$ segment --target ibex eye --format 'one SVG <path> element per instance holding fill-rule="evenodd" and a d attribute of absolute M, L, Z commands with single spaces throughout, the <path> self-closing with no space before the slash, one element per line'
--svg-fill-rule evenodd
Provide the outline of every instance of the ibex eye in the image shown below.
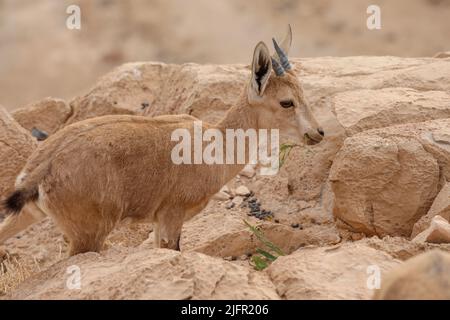
<path fill-rule="evenodd" d="M 294 106 L 294 104 L 292 100 L 289 100 L 285 101 L 281 101 L 280 104 L 283 108 L 289 108 Z"/>

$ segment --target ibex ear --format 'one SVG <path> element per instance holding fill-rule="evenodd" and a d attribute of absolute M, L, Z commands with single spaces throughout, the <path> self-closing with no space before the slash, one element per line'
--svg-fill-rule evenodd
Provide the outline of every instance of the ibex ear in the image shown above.
<path fill-rule="evenodd" d="M 262 96 L 269 80 L 272 69 L 272 65 L 271 58 L 268 47 L 263 42 L 259 42 L 255 48 L 253 56 L 252 67 L 252 71 L 251 82 L 249 90 L 249 98 L 253 98 L 256 96 Z"/>

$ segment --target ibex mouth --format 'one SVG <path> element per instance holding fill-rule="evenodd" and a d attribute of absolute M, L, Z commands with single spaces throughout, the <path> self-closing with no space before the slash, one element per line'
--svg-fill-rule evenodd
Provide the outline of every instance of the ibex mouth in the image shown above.
<path fill-rule="evenodd" d="M 317 140 L 311 137 L 306 133 L 305 132 L 304 137 L 305 144 L 309 145 L 313 145 L 317 144 L 321 142 L 322 138 L 319 140 Z"/>

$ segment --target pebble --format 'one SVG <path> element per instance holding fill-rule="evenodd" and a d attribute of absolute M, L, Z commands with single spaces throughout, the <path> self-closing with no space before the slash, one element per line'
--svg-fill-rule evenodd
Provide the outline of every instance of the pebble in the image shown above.
<path fill-rule="evenodd" d="M 233 198 L 232 203 L 233 203 L 237 206 L 242 204 L 244 200 L 241 196 L 235 196 L 237 197 Z"/>
<path fill-rule="evenodd" d="M 251 194 L 249 189 L 245 186 L 239 186 L 235 191 L 236 195 L 242 196 L 246 196 Z"/>
<path fill-rule="evenodd" d="M 236 205 L 231 201 L 226 204 L 226 209 L 231 209 Z"/>
<path fill-rule="evenodd" d="M 246 165 L 243 170 L 239 173 L 242 176 L 244 176 L 248 178 L 253 178 L 251 177 L 255 176 L 256 172 L 253 166 L 251 165 Z"/>
<path fill-rule="evenodd" d="M 227 193 L 220 191 L 214 195 L 213 198 L 214 199 L 220 201 L 224 201 L 230 199 L 230 195 Z"/>

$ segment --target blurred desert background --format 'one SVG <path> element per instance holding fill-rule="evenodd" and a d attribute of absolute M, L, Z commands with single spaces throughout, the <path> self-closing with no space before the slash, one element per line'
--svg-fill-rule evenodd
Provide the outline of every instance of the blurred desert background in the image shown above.
<path fill-rule="evenodd" d="M 389 55 L 405 57 L 430 57 L 441 51 L 448 51 L 450 47 L 450 0 L 402 0 L 398 1 L 350 0 L 341 1 L 323 0 L 237 0 L 219 1 L 197 0 L 81 0 L 77 1 L 33 0 L 0 0 L 0 104 L 12 110 L 47 96 L 69 99 L 88 90 L 99 76 L 126 62 L 137 61 L 159 61 L 169 63 L 183 63 L 187 62 L 224 64 L 233 63 L 248 63 L 253 47 L 259 40 L 270 41 L 270 37 L 284 33 L 287 23 L 292 24 L 294 35 L 292 57 L 376 55 Z M 366 28 L 367 8 L 371 3 L 381 7 L 382 29 L 370 31 Z M 73 3 L 81 7 L 81 30 L 66 29 L 67 7 Z"/>
<path fill-rule="evenodd" d="M 183 225 L 179 251 L 154 248 L 152 223 L 129 225 L 123 220 L 108 237 L 100 253 L 91 252 L 67 258 L 69 243 L 50 217 L 27 218 L 26 209 L 18 216 L 6 215 L 0 206 L 0 299 L 378 299 L 450 299 L 450 75 L 450 0 L 379 1 L 371 0 L 251 0 L 247 1 L 167 0 L 0 0 L 0 203 L 12 194 L 16 179 L 30 156 L 46 149 L 45 134 L 56 135 L 73 123 L 105 115 L 137 115 L 150 117 L 184 113 L 213 124 L 235 105 L 250 76 L 249 64 L 255 45 L 263 39 L 272 50 L 271 37 L 282 37 L 291 23 L 294 36 L 290 57 L 292 71 L 302 84 L 304 97 L 326 135 L 318 145 L 293 145 L 280 154 L 284 160 L 277 176 L 261 175 L 258 166 L 248 165 L 215 195 L 206 208 Z M 81 6 L 81 30 L 66 29 L 67 9 L 72 3 Z M 369 4 L 381 7 L 381 29 L 370 31 L 366 24 Z M 79 289 L 69 285 L 71 267 L 79 267 Z M 74 140 L 69 139 L 51 154 L 51 163 L 59 163 L 62 150 Z M 66 175 L 63 180 L 76 185 L 77 175 Z M 76 151 L 83 160 L 84 144 Z M 208 183 L 199 174 L 197 183 Z M 104 195 L 113 187 L 106 183 Z M 149 165 L 136 157 L 136 164 Z M 163 150 L 149 147 L 149 153 Z M 109 152 L 98 155 L 110 158 Z"/>

